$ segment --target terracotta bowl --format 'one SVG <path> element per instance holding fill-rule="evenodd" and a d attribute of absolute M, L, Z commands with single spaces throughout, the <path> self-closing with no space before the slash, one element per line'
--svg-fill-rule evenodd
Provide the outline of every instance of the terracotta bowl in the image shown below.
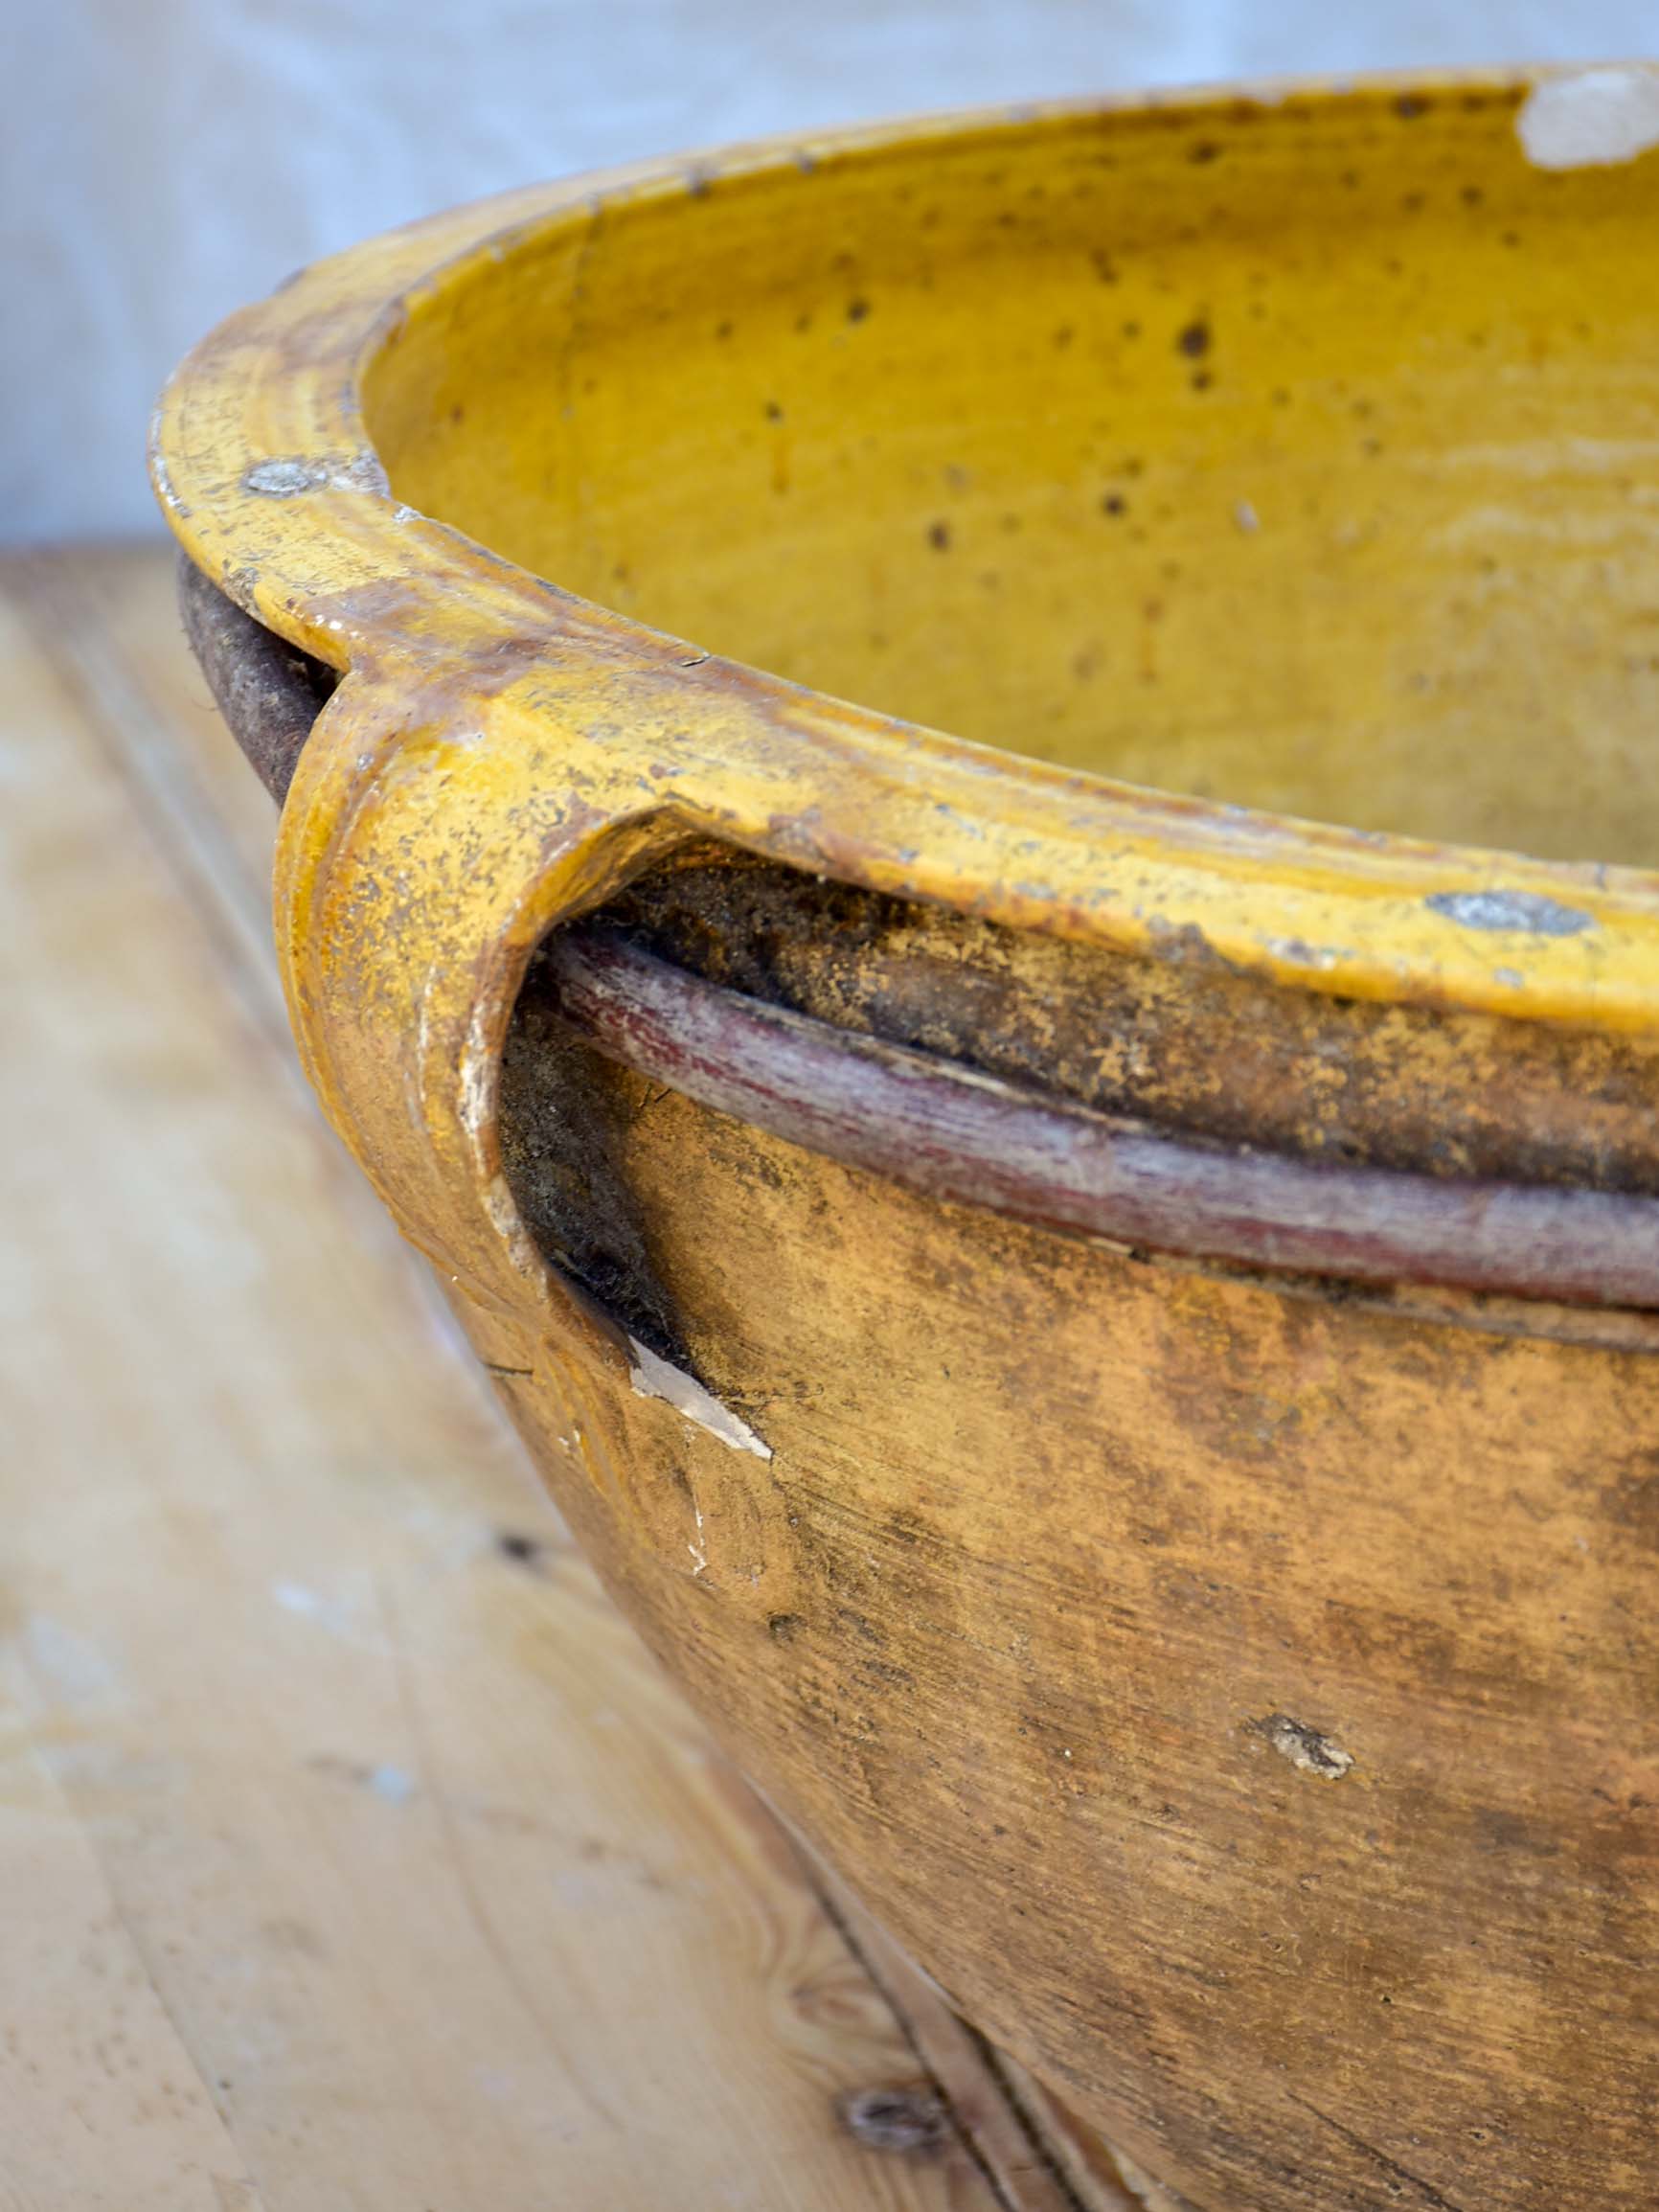
<path fill-rule="evenodd" d="M 281 791 L 276 931 L 300 1049 L 330 1114 L 408 1236 L 432 1258 L 560 1504 L 627 1613 L 754 1775 L 978 2025 L 1203 2212 L 1652 2206 L 1659 2098 L 1659 79 L 1610 69 L 1567 78 L 1379 83 L 971 116 L 769 146 L 529 192 L 412 227 L 312 268 L 207 339 L 169 387 L 153 437 L 156 489 L 192 564 L 191 617 L 229 715 Z"/>

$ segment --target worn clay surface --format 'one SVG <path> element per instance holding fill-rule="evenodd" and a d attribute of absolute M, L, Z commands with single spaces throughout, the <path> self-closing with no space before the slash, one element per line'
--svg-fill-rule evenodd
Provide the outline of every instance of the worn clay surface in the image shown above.
<path fill-rule="evenodd" d="M 1336 1162 L 1648 1193 L 1659 1191 L 1659 1130 L 1651 1106 L 1659 1080 L 1659 1039 L 1341 998 L 1261 983 L 1188 944 L 1154 961 L 1015 931 L 991 921 L 882 896 L 734 855 L 689 849 L 634 885 L 602 916 L 641 945 L 691 972 L 851 1030 L 1187 1133 Z"/>
<path fill-rule="evenodd" d="M 1647 1353 L 1514 1335 L 1161 1269 L 926 1203 L 618 1075 L 620 1157 L 696 1374 L 765 1441 L 769 1460 L 732 1450 L 590 1360 L 545 1342 L 504 1385 L 582 1539 L 653 1642 L 782 1800 L 964 2008 L 1155 2174 L 1205 2207 L 1557 2207 L 1597 2175 L 1599 2203 L 1646 2206 L 1659 2109 L 1651 1958 L 1659 1939 L 1659 1772 L 1646 1722 L 1659 1653 L 1650 1599 L 1659 1529 L 1659 1361 Z"/>

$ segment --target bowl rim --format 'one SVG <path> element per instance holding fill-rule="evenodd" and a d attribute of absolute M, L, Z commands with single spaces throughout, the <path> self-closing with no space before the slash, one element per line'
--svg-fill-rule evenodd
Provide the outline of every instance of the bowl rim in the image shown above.
<path fill-rule="evenodd" d="M 1303 80 L 954 111 L 643 162 L 500 194 L 375 238 L 300 271 L 270 296 L 232 315 L 189 353 L 165 387 L 150 428 L 151 477 L 167 520 L 193 561 L 268 628 L 343 673 L 343 696 L 362 675 L 405 694 L 444 672 L 451 714 L 468 693 L 499 695 L 505 655 L 521 700 L 533 700 L 536 661 L 590 674 L 594 700 L 613 698 L 620 675 L 641 680 L 660 714 L 642 744 L 662 800 L 688 827 L 820 872 L 1030 927 L 1166 957 L 1208 959 L 1315 991 L 1628 1031 L 1659 1025 L 1659 870 L 1565 861 L 1351 829 L 1119 783 L 902 721 L 697 649 L 548 582 L 396 499 L 369 437 L 364 384 L 403 322 L 530 242 L 643 207 L 681 202 L 690 220 L 711 192 L 749 189 L 908 155 L 932 144 L 1050 135 L 1175 113 L 1197 129 L 1259 106 L 1267 125 L 1311 103 L 1397 109 L 1456 94 L 1517 110 L 1534 87 L 1578 69 L 1379 74 L 1334 83 Z M 716 749 L 763 749 L 785 804 L 762 818 L 734 803 Z"/>

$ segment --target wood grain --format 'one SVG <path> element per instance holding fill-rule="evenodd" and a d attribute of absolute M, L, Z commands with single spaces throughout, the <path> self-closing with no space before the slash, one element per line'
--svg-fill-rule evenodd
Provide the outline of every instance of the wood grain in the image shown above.
<path fill-rule="evenodd" d="M 788 2205 L 792 2212 L 1057 2212 L 1127 2202 L 1109 2175 L 1085 2197 L 934 1994 L 842 1900 L 834 1906 L 598 1590 L 466 1366 L 450 1324 L 315 1117 L 294 1071 L 263 939 L 270 813 L 185 663 L 166 553 L 84 554 L 0 571 L 0 962 L 9 1040 L 0 1078 L 8 1447 L 0 1471 L 0 2205 L 8 2212 L 372 2212 Z M 850 2139 L 836 2114 L 846 2097 L 875 2087 L 943 2099 L 943 2137 L 929 2157 L 885 2155 Z"/>

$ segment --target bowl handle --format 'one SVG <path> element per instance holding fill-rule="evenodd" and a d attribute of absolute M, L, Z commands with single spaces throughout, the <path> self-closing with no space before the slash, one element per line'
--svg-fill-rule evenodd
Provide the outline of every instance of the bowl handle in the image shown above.
<path fill-rule="evenodd" d="M 514 1371 L 546 1340 L 628 1366 L 628 1334 L 548 1263 L 523 1225 L 501 1166 L 495 1102 L 506 1033 L 528 960 L 554 923 L 599 901 L 685 830 L 640 787 L 631 755 L 609 762 L 571 724 L 561 749 L 560 715 L 542 699 L 530 716 L 490 696 L 488 678 L 463 668 L 431 698 L 407 674 L 381 676 L 369 656 L 343 677 L 268 630 L 186 559 L 178 585 L 185 630 L 221 714 L 255 771 L 283 807 L 274 877 L 275 934 L 284 991 L 300 1055 L 326 1113 L 409 1240 L 434 1264 L 486 1362 Z"/>
<path fill-rule="evenodd" d="M 899 1048 L 722 990 L 580 924 L 557 936 L 548 966 L 564 1019 L 597 1050 L 726 1114 L 949 1202 L 978 1206 L 1037 1227 L 1261 1269 L 1638 1307 L 1659 1305 L 1659 1203 L 1621 1194 L 1440 1176 L 1310 1161 L 1254 1148 L 1233 1151 L 1091 1111 L 1069 1099 L 1012 1087 L 936 1056 Z M 277 798 L 286 794 L 312 729 L 337 687 L 333 673 L 272 635 L 187 563 L 181 587 L 187 629 L 217 702 L 245 754 Z M 551 1272 L 524 1237 L 495 1157 L 488 1111 L 473 1121 L 461 1187 L 481 1189 L 495 1238 L 514 1258 L 511 1304 Z M 397 938 L 363 927 L 366 881 L 352 892 L 354 955 L 336 973 L 360 988 L 361 951 L 376 944 L 395 958 L 430 939 L 436 917 L 464 916 L 492 886 L 475 879 L 460 900 L 406 884 Z M 455 1137 L 490 1097 L 493 1060 L 473 1059 L 427 1099 L 451 1103 L 433 1125 Z M 426 1001 L 413 1028 L 385 1039 L 394 1060 L 431 1033 Z M 489 948 L 474 939 L 451 947 L 462 976 L 476 976 Z M 512 1001 L 485 992 L 486 1036 L 504 1030 Z M 346 1132 L 370 1173 L 362 1121 L 349 1120 Z M 478 1007 L 467 1014 L 467 1043 L 479 1034 Z M 575 846 L 593 826 L 576 822 Z M 336 1008 L 339 979 L 323 1001 Z"/>

